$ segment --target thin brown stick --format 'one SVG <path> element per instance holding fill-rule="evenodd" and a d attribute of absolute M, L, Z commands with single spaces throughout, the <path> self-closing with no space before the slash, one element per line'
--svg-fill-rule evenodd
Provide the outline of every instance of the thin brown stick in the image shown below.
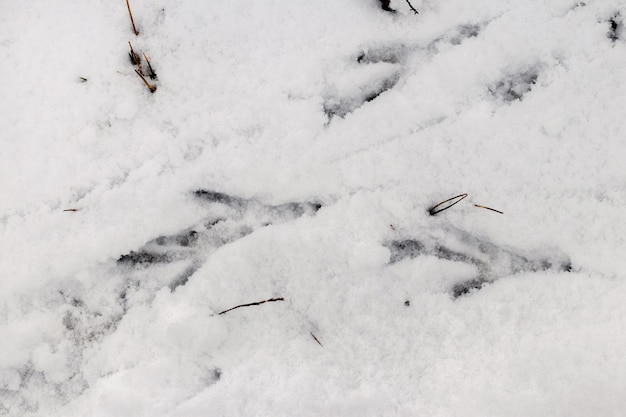
<path fill-rule="evenodd" d="M 137 70 L 135 70 L 135 71 L 140 78 L 142 79 L 146 86 L 150 89 L 151 93 L 153 93 L 156 91 L 157 87 L 150 84 L 141 73 Z"/>
<path fill-rule="evenodd" d="M 322 347 L 323 347 L 322 343 L 321 343 L 315 335 L 315 333 L 314 335 L 311 331 L 310 334 L 317 343 Z"/>
<path fill-rule="evenodd" d="M 496 212 L 500 214 L 504 214 L 503 212 L 492 208 L 477 204 L 474 204 L 475 207 L 481 208 L 489 210 Z"/>
<path fill-rule="evenodd" d="M 245 304 L 239 305 L 223 311 L 217 315 L 221 315 L 233 310 L 243 307 L 254 306 L 263 304 L 269 302 L 284 301 L 284 298 L 280 297 L 281 298 L 273 298 L 266 300 Z"/>
<path fill-rule="evenodd" d="M 454 197 L 450 198 L 439 203 L 429 209 L 428 210 L 428 211 L 430 215 L 434 215 L 448 209 L 461 201 L 469 195 L 465 193 Z M 444 207 L 445 208 L 437 209 L 437 208 L 444 204 L 449 202 L 455 200 L 454 202 Z"/>
<path fill-rule="evenodd" d="M 126 2 L 130 18 L 132 24 L 133 30 L 136 36 L 138 36 L 139 33 L 136 28 L 131 10 L 128 0 L 126 0 Z"/>
<path fill-rule="evenodd" d="M 157 74 L 156 73 L 153 69 L 149 60 L 145 53 L 143 53 L 143 55 L 145 59 L 147 64 L 148 64 L 149 70 L 148 76 L 153 80 L 157 78 Z"/>
<path fill-rule="evenodd" d="M 73 208 L 69 209 L 66 209 L 62 211 L 64 212 L 75 212 L 79 211 L 79 209 Z"/>
<path fill-rule="evenodd" d="M 405 0 L 409 6 L 412 11 L 416 14 L 420 14 L 419 13 L 412 5 L 409 0 Z"/>

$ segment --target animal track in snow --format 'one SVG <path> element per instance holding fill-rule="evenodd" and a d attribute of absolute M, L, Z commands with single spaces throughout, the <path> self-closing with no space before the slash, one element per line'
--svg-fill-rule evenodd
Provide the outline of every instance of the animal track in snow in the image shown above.
<path fill-rule="evenodd" d="M 411 259 L 423 256 L 433 256 L 440 259 L 469 264 L 477 270 L 477 275 L 472 279 L 456 283 L 450 289 L 451 294 L 455 298 L 468 293 L 473 289 L 480 289 L 485 283 L 494 281 L 502 277 L 525 272 L 533 272 L 550 270 L 561 271 L 571 271 L 571 263 L 567 256 L 559 253 L 553 253 L 542 255 L 528 255 L 520 253 L 512 249 L 502 247 L 486 240 L 475 237 L 466 232 L 455 229 L 450 229 L 451 239 L 445 239 L 445 243 L 440 240 L 430 238 L 420 239 L 410 238 L 390 241 L 385 244 L 391 252 L 390 262 L 391 264 L 407 259 Z"/>
<path fill-rule="evenodd" d="M 444 46 L 458 46 L 466 39 L 478 36 L 481 31 L 486 24 L 466 24 L 461 25 L 425 44 L 415 44 L 393 43 L 368 47 L 356 54 L 356 58 L 352 57 L 357 65 L 352 64 L 348 79 L 338 82 L 341 88 L 336 87 L 332 93 L 326 95 L 323 105 L 323 110 L 329 122 L 336 117 L 343 118 L 355 111 L 365 104 L 374 100 L 386 92 L 394 88 L 407 70 L 406 63 L 412 55 L 418 53 L 426 56 L 433 56 L 439 53 Z"/>
<path fill-rule="evenodd" d="M 216 209 L 213 214 L 194 227 L 169 236 L 161 236 L 149 242 L 140 249 L 121 256 L 118 260 L 118 264 L 127 266 L 133 268 L 141 270 L 156 264 L 165 264 L 175 262 L 185 263 L 185 269 L 166 283 L 172 289 L 185 284 L 190 276 L 202 265 L 206 257 L 220 247 L 244 237 L 265 226 L 292 221 L 304 215 L 314 215 L 323 206 L 319 203 L 303 202 L 294 202 L 277 205 L 266 205 L 252 199 L 247 199 L 207 190 L 197 190 L 193 194 L 198 201 L 206 204 L 211 208 Z"/>

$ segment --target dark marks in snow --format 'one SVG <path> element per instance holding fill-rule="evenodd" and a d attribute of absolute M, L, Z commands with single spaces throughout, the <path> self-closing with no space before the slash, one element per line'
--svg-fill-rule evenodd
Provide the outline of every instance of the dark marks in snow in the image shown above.
<path fill-rule="evenodd" d="M 493 96 L 506 102 L 510 102 L 523 99 L 524 95 L 531 91 L 533 87 L 536 83 L 540 72 L 535 68 L 507 76 L 489 88 L 489 90 Z"/>
<path fill-rule="evenodd" d="M 463 24 L 456 27 L 431 41 L 426 48 L 427 51 L 432 54 L 436 54 L 450 47 L 448 45 L 458 46 L 468 39 L 478 37 L 487 25 L 489 23 L 469 23 L 467 24 Z"/>
<path fill-rule="evenodd" d="M 173 291 L 187 283 L 190 278 L 216 249 L 235 241 L 271 224 L 287 223 L 303 216 L 314 216 L 323 206 L 316 202 L 290 202 L 274 205 L 265 204 L 255 199 L 248 199 L 209 190 L 198 190 L 193 193 L 194 201 L 203 205 L 208 215 L 198 224 L 175 233 L 156 237 L 141 247 L 119 257 L 116 261 L 104 266 L 106 279 L 93 280 L 93 286 L 85 287 L 79 281 L 69 281 L 62 284 L 60 289 L 46 293 L 46 303 L 54 309 L 50 311 L 58 328 L 59 340 L 49 345 L 50 350 L 47 354 L 67 358 L 67 375 L 50 375 L 45 371 L 38 370 L 29 359 L 20 364 L 2 371 L 0 387 L 0 414 L 31 411 L 36 413 L 42 403 L 64 403 L 79 395 L 89 387 L 81 370 L 85 362 L 84 355 L 116 330 L 128 311 L 135 307 L 151 303 L 158 291 L 166 287 Z M 208 385 L 218 382 L 223 372 L 218 368 L 209 365 L 199 378 L 199 382 Z"/>
<path fill-rule="evenodd" d="M 433 256 L 440 259 L 468 264 L 474 267 L 477 271 L 477 275 L 471 279 L 463 282 L 455 283 L 450 290 L 451 294 L 455 298 L 481 288 L 485 283 L 494 281 L 500 278 L 520 273 L 552 270 L 557 271 L 571 271 L 571 264 L 567 256 L 559 253 L 532 254 L 523 254 L 515 250 L 499 246 L 486 240 L 475 237 L 465 232 L 457 230 L 451 230 L 451 236 L 444 241 L 429 238 L 425 239 L 408 239 L 391 241 L 386 244 L 391 253 L 390 263 L 395 263 L 407 259 L 412 259 L 422 256 Z"/>
<path fill-rule="evenodd" d="M 456 27 L 435 38 L 427 43 L 416 43 L 412 44 L 398 43 L 379 44 L 365 48 L 351 58 L 358 65 L 352 68 L 355 72 L 364 65 L 381 65 L 385 64 L 391 66 L 387 74 L 366 82 L 362 81 L 358 84 L 353 86 L 351 93 L 345 94 L 331 95 L 325 98 L 323 105 L 323 110 L 329 122 L 336 117 L 343 118 L 357 110 L 366 103 L 373 101 L 386 92 L 393 89 L 401 79 L 403 74 L 407 71 L 407 62 L 410 58 L 414 60 L 416 54 L 422 56 L 427 59 L 452 46 L 459 46 L 467 39 L 477 37 L 486 25 L 486 23 L 468 23 Z M 388 7 L 389 3 L 382 2 L 383 7 Z"/>
<path fill-rule="evenodd" d="M 359 53 L 355 61 L 360 64 L 373 64 L 382 62 L 392 64 L 404 64 L 410 52 L 415 49 L 403 44 L 390 44 L 385 46 L 373 47 Z"/>
<path fill-rule="evenodd" d="M 623 20 L 619 12 L 614 15 L 608 20 L 609 29 L 607 35 L 608 38 L 614 43 L 623 37 L 624 25 Z"/>
<path fill-rule="evenodd" d="M 238 197 L 215 191 L 202 189 L 193 192 L 194 197 L 202 204 L 206 204 L 211 215 L 192 228 L 170 235 L 157 237 L 138 249 L 122 256 L 118 260 L 118 264 L 127 266 L 133 268 L 142 270 L 158 264 L 168 264 L 179 262 L 185 265 L 182 272 L 177 273 L 166 285 L 173 289 L 185 284 L 189 278 L 201 266 L 208 255 L 220 247 L 233 242 L 246 236 L 258 229 L 273 224 L 287 223 L 305 215 L 314 216 L 323 206 L 316 202 L 292 202 L 276 205 L 266 205 L 257 200 Z"/>
<path fill-rule="evenodd" d="M 358 89 L 358 92 L 351 96 L 345 97 L 331 97 L 326 100 L 323 107 L 325 113 L 329 120 L 337 116 L 342 118 L 359 108 L 364 104 L 374 100 L 385 92 L 393 88 L 400 79 L 400 72 L 396 72 L 386 77 L 378 79 L 377 81 L 367 84 Z"/>
<path fill-rule="evenodd" d="M 246 203 L 247 200 L 237 197 L 232 196 L 222 193 L 213 191 L 205 190 L 196 190 L 194 193 L 195 196 L 201 199 L 211 203 L 217 203 L 222 204 L 236 208 L 243 207 Z"/>

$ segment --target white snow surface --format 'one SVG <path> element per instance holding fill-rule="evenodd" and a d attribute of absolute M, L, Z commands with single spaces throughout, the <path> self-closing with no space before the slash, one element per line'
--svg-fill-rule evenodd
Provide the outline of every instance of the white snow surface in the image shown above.
<path fill-rule="evenodd" d="M 626 409 L 626 117 L 626 31 L 626 3 L 621 0 L 412 0 L 420 15 L 413 14 L 405 1 L 391 1 L 396 13 L 384 12 L 377 0 L 245 1 L 131 0 L 139 35 L 134 36 L 124 1 L 2 1 L 0 32 L 0 415 L 21 416 L 623 416 Z M 159 77 L 152 95 L 130 64 L 128 40 L 137 52 L 146 54 Z M 427 209 L 462 192 L 469 197 L 433 217 Z M 277 299 L 219 314 L 233 306 Z"/>

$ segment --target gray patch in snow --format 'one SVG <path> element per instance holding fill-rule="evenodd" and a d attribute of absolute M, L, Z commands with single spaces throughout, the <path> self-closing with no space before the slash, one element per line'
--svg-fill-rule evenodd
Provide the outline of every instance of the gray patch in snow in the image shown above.
<path fill-rule="evenodd" d="M 623 20 L 620 13 L 618 12 L 608 19 L 609 30 L 606 36 L 614 43 L 623 37 L 623 33 L 624 27 Z"/>
<path fill-rule="evenodd" d="M 533 87 L 536 83 L 540 72 L 536 69 L 531 69 L 526 71 L 525 71 L 508 76 L 489 88 L 489 90 L 493 96 L 506 102 L 510 102 L 523 99 L 524 95 L 531 91 Z"/>
<path fill-rule="evenodd" d="M 389 76 L 381 79 L 374 83 L 362 87 L 357 95 L 349 97 L 332 97 L 326 100 L 323 106 L 323 109 L 329 121 L 337 116 L 342 118 L 356 110 L 366 103 L 374 100 L 385 92 L 391 89 L 397 84 L 400 79 L 400 72 L 395 72 Z"/>

